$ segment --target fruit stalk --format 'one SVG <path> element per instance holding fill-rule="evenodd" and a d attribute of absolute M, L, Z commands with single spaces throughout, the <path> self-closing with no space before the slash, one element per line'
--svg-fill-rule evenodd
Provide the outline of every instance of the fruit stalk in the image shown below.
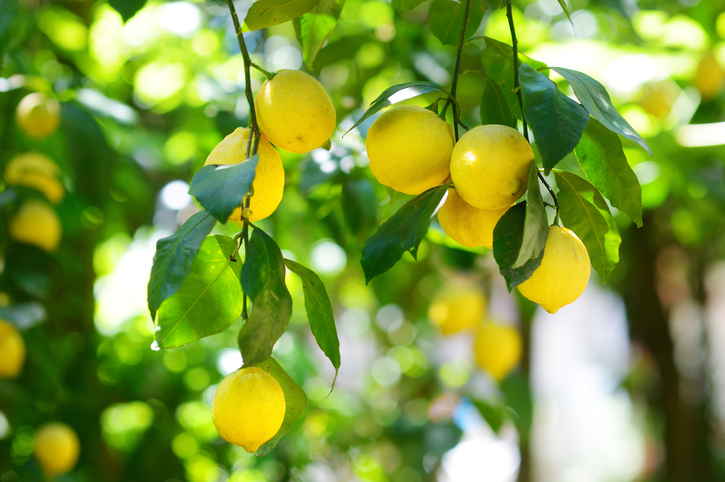
<path fill-rule="evenodd" d="M 470 6 L 471 0 L 466 0 L 465 9 L 457 51 L 456 61 L 453 76 L 451 91 L 451 96 L 454 100 L 451 104 L 454 120 L 454 132 L 456 143 L 459 138 L 458 128 L 459 116 L 457 105 L 455 101 L 456 99 L 457 83 L 459 74 L 466 29 L 470 12 Z"/>
<path fill-rule="evenodd" d="M 515 28 L 512 11 L 512 4 L 510 1 L 507 6 L 507 17 L 512 39 L 512 40 L 514 75 L 514 90 L 517 96 L 522 118 L 523 128 L 523 135 L 528 141 L 528 127 L 524 115 L 522 91 L 521 91 L 519 79 L 519 72 L 520 68 L 518 54 L 518 43 L 515 31 Z"/>

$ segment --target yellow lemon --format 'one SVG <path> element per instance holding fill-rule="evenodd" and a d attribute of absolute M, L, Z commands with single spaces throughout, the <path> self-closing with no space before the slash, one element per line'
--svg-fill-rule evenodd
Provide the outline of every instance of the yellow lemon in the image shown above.
<path fill-rule="evenodd" d="M 562 307 L 574 301 L 582 294 L 586 287 L 590 276 L 591 269 L 590 260 L 586 248 L 579 238 L 571 230 L 557 226 L 550 226 L 541 264 L 534 272 L 530 278 L 518 285 L 519 292 L 528 299 L 537 303 L 548 312 L 553 314 Z"/>
<path fill-rule="evenodd" d="M 9 378 L 15 378 L 20 372 L 25 360 L 26 351 L 25 344 L 22 337 L 15 327 L 15 326 L 1 319 L 0 320 L 0 355 L 0 377 Z"/>
<path fill-rule="evenodd" d="M 218 432 L 226 441 L 241 446 L 250 453 L 256 452 L 261 445 L 274 437 L 281 427 L 286 409 L 285 397 L 279 382 L 267 372 L 257 367 L 250 367 L 240 369 L 225 377 L 219 385 L 213 400 L 212 409 L 213 421 Z"/>
<path fill-rule="evenodd" d="M 483 125 L 474 128 L 463 135 L 453 149 L 450 167 L 451 177 L 459 195 L 469 204 L 480 209 L 491 210 L 499 210 L 511 206 L 526 190 L 530 164 L 535 159 L 530 145 L 518 131 L 510 127 L 501 125 Z"/>
<path fill-rule="evenodd" d="M 521 336 L 515 327 L 490 321 L 483 324 L 478 330 L 474 343 L 474 354 L 477 365 L 488 372 L 495 380 L 500 381 L 514 369 L 521 359 L 522 347 Z"/>
<path fill-rule="evenodd" d="M 62 423 L 54 422 L 45 425 L 38 430 L 35 436 L 34 447 L 34 454 L 39 464 L 45 473 L 51 476 L 61 474 L 69 471 L 75 466 L 80 452 L 80 444 L 76 433 L 68 426 Z"/>
<path fill-rule="evenodd" d="M 16 122 L 20 129 L 27 135 L 34 138 L 40 139 L 48 137 L 56 131 L 60 122 L 60 105 L 56 100 L 42 93 L 37 92 L 28 95 L 23 98 L 17 106 L 16 115 Z"/>
<path fill-rule="evenodd" d="M 56 250 L 60 242 L 62 233 L 62 227 L 59 217 L 53 209 L 43 201 L 33 199 L 24 203 L 9 223 L 9 234 L 10 238 L 22 243 L 32 244 L 48 252 L 52 252 Z"/>
<path fill-rule="evenodd" d="M 725 71 L 712 51 L 708 51 L 702 58 L 699 63 L 697 69 L 693 82 L 695 86 L 700 92 L 704 101 L 713 99 L 720 93 L 725 85 Z"/>
<path fill-rule="evenodd" d="M 433 112 L 418 106 L 410 105 L 396 105 L 379 116 L 368 130 L 366 144 L 371 172 L 380 183 L 407 194 L 419 194 L 444 182 L 448 176 L 451 152 L 455 141 L 452 127 Z"/>
<path fill-rule="evenodd" d="M 253 185 L 253 194 L 250 200 L 251 215 L 247 218 L 253 222 L 267 217 L 272 214 L 279 204 L 283 196 L 285 177 L 283 165 L 279 155 L 263 135 L 258 146 L 258 158 Z M 205 165 L 237 164 L 245 160 L 250 133 L 249 129 L 240 127 L 223 139 L 212 151 L 206 160 Z M 242 210 L 239 206 L 232 213 L 228 219 L 236 222 L 242 220 Z M 246 195 L 241 203 L 246 206 Z"/>
<path fill-rule="evenodd" d="M 451 283 L 436 295 L 428 310 L 428 317 L 440 326 L 442 333 L 447 336 L 476 326 L 480 323 L 484 316 L 487 304 L 486 298 L 482 290 L 472 283 Z"/>
<path fill-rule="evenodd" d="M 7 165 L 5 171 L 5 177 L 8 185 L 17 185 L 29 187 L 37 190 L 43 193 L 49 201 L 55 204 L 59 203 L 62 199 L 64 195 L 64 188 L 62 183 L 60 182 L 61 172 L 60 168 L 48 157 L 42 154 L 35 152 L 28 152 L 15 156 Z"/>
<path fill-rule="evenodd" d="M 279 70 L 271 80 L 266 80 L 259 89 L 255 98 L 256 115 L 260 130 L 274 145 L 293 153 L 305 153 L 322 146 L 332 135 L 336 126 L 336 114 L 332 100 L 322 84 L 313 77 L 301 71 L 289 70 Z"/>
<path fill-rule="evenodd" d="M 460 196 L 455 189 L 449 189 L 447 199 L 438 212 L 438 220 L 443 230 L 450 238 L 467 247 L 485 247 L 489 249 L 493 249 L 493 231 L 498 221 L 507 211 L 509 207 L 499 210 L 485 210 L 476 208 L 465 202 Z"/>

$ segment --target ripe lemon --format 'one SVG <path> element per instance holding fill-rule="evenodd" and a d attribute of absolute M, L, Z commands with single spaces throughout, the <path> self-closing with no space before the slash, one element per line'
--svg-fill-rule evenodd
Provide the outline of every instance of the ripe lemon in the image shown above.
<path fill-rule="evenodd" d="M 39 464 L 45 473 L 50 476 L 57 475 L 67 472 L 75 466 L 80 452 L 80 446 L 78 438 L 75 432 L 68 426 L 62 423 L 54 422 L 45 425 L 38 430 L 35 436 L 34 447 L 34 453 Z"/>
<path fill-rule="evenodd" d="M 486 370 L 495 380 L 500 381 L 513 370 L 520 361 L 522 350 L 522 342 L 519 332 L 515 327 L 488 321 L 479 328 L 474 343 L 474 353 L 477 365 Z"/>
<path fill-rule="evenodd" d="M 64 188 L 62 183 L 60 182 L 61 172 L 60 168 L 48 157 L 42 154 L 35 152 L 28 152 L 15 156 L 7 165 L 5 171 L 5 177 L 8 185 L 19 185 L 32 188 L 42 192 L 50 202 L 56 204 L 60 202 L 64 195 Z"/>
<path fill-rule="evenodd" d="M 48 252 L 52 252 L 56 250 L 61 240 L 62 229 L 59 217 L 53 209 L 44 202 L 36 199 L 31 199 L 23 204 L 15 215 L 10 221 L 9 226 L 9 234 L 10 238 L 22 243 L 32 244 Z"/>
<path fill-rule="evenodd" d="M 16 122 L 19 128 L 28 136 L 38 139 L 42 139 L 48 137 L 56 131 L 60 122 L 60 105 L 56 100 L 42 93 L 36 92 L 28 95 L 23 98 L 17 106 L 16 115 Z"/>
<path fill-rule="evenodd" d="M 499 210 L 511 206 L 526 190 L 530 164 L 535 159 L 530 145 L 518 131 L 510 127 L 501 125 L 483 125 L 474 128 L 463 135 L 453 149 L 450 166 L 451 177 L 459 195 L 469 204 L 480 209 L 491 210 Z"/>
<path fill-rule="evenodd" d="M 0 377 L 9 378 L 15 378 L 20 372 L 25 360 L 26 351 L 25 344 L 22 337 L 17 330 L 14 325 L 0 319 L 0 355 Z"/>
<path fill-rule="evenodd" d="M 712 51 L 708 51 L 702 58 L 699 63 L 697 69 L 693 82 L 695 86 L 701 93 L 703 100 L 707 101 L 713 99 L 722 91 L 725 86 L 725 71 Z"/>
<path fill-rule="evenodd" d="M 313 77 L 301 71 L 289 70 L 279 70 L 271 80 L 266 80 L 256 94 L 255 105 L 258 124 L 260 129 L 274 145 L 293 153 L 306 153 L 323 145 L 334 132 L 336 125 L 336 114 L 332 100 L 322 84 Z"/>
<path fill-rule="evenodd" d="M 591 269 L 590 260 L 586 248 L 579 238 L 571 230 L 557 226 L 550 226 L 542 262 L 529 279 L 518 285 L 519 292 L 526 298 L 539 304 L 547 311 L 553 314 L 562 307 L 574 301 L 582 294 L 586 287 L 590 276 Z"/>
<path fill-rule="evenodd" d="M 485 210 L 476 208 L 465 202 L 460 196 L 455 189 L 449 189 L 447 199 L 438 212 L 438 220 L 443 230 L 450 238 L 467 247 L 485 247 L 489 249 L 493 249 L 493 231 L 498 221 L 507 211 L 509 207 L 499 210 Z"/>
<path fill-rule="evenodd" d="M 371 172 L 380 183 L 407 194 L 420 194 L 426 190 L 439 185 L 448 177 L 451 153 L 455 140 L 452 127 L 433 112 L 418 106 L 410 105 L 396 105 L 379 116 L 368 130 L 366 144 Z"/>
<path fill-rule="evenodd" d="M 251 214 L 248 219 L 253 222 L 267 217 L 272 214 L 279 204 L 283 196 L 285 177 L 283 166 L 279 155 L 263 135 L 258 146 L 258 158 L 253 185 L 254 192 L 250 200 L 250 206 Z M 237 164 L 245 160 L 250 133 L 250 129 L 238 127 L 235 131 L 224 138 L 212 151 L 205 162 L 205 165 Z M 242 209 L 238 206 L 227 219 L 234 221 L 241 221 Z M 241 204 L 246 206 L 246 195 Z"/>
<path fill-rule="evenodd" d="M 257 367 L 250 367 L 240 369 L 225 377 L 219 385 L 213 400 L 212 415 L 215 426 L 222 438 L 231 443 L 242 446 L 247 452 L 254 453 L 264 443 L 274 437 L 281 427 L 286 409 L 285 397 L 279 382 L 268 373 Z"/>
<path fill-rule="evenodd" d="M 440 326 L 442 333 L 447 336 L 477 326 L 483 319 L 487 304 L 486 296 L 476 285 L 469 283 L 452 283 L 436 295 L 428 310 L 428 317 Z"/>

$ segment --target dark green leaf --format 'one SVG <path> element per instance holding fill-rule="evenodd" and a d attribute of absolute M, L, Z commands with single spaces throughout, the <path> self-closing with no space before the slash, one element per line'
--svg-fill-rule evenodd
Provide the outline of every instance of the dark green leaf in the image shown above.
<path fill-rule="evenodd" d="M 211 165 L 205 166 L 198 170 L 192 179 L 189 193 L 196 198 L 208 213 L 224 224 L 235 208 L 239 207 L 244 197 L 248 192 L 253 181 L 258 160 L 258 153 L 250 158 L 237 164 L 219 165 Z"/>
<path fill-rule="evenodd" d="M 494 229 L 494 236 L 493 245 L 494 257 L 505 280 L 509 291 L 530 277 L 540 264 L 543 257 L 543 249 L 535 258 L 531 259 L 522 266 L 517 268 L 512 267 L 518 258 L 522 243 L 527 211 L 526 200 L 509 209 L 499 221 Z"/>
<path fill-rule="evenodd" d="M 269 358 L 275 343 L 284 332 L 291 316 L 292 308 L 292 300 L 285 283 L 285 269 L 284 262 L 280 249 L 273 239 L 259 228 L 255 228 L 246 249 L 245 261 L 241 274 L 242 289 L 252 300 L 251 313 L 248 320 L 242 327 L 239 333 L 238 341 L 245 365 L 255 365 Z"/>
<path fill-rule="evenodd" d="M 329 36 L 335 27 L 345 0 L 317 0 L 320 2 L 307 13 L 298 18 L 294 19 L 294 25 L 296 33 L 302 49 L 303 59 L 308 68 L 312 71 L 315 58 Z"/>
<path fill-rule="evenodd" d="M 533 398 L 529 384 L 529 380 L 523 375 L 515 373 L 505 378 L 499 387 L 506 398 L 507 404 L 514 412 L 516 415 L 513 419 L 519 433 L 520 438 L 524 441 L 528 440 L 533 421 Z"/>
<path fill-rule="evenodd" d="M 612 205 L 629 216 L 638 226 L 642 227 L 642 212 L 641 187 L 637 178 L 629 164 L 624 154 L 621 142 L 618 135 L 607 129 L 595 119 L 591 119 L 580 142 L 576 147 L 575 152 L 580 165 L 594 186 L 602 192 Z"/>
<path fill-rule="evenodd" d="M 574 26 L 573 22 L 571 18 L 569 10 L 566 4 L 565 0 L 558 0 L 558 1 L 571 25 Z"/>
<path fill-rule="evenodd" d="M 374 277 L 384 273 L 398 262 L 405 251 L 409 251 L 415 259 L 419 244 L 425 236 L 430 225 L 432 215 L 448 188 L 448 183 L 420 194 L 400 208 L 397 212 L 381 225 L 378 229 L 364 244 L 361 261 L 367 284 Z"/>
<path fill-rule="evenodd" d="M 313 9 L 321 0 L 258 0 L 250 7 L 244 20 L 244 26 L 253 31 L 277 25 L 299 17 Z"/>
<path fill-rule="evenodd" d="M 357 179 L 349 177 L 342 183 L 342 201 L 341 205 L 345 220 L 352 233 L 362 239 L 367 236 L 372 229 L 376 226 L 377 220 L 377 200 L 374 188 L 370 181 L 366 179 Z"/>
<path fill-rule="evenodd" d="M 182 286 L 191 269 L 200 247 L 217 221 L 204 210 L 190 217 L 176 233 L 158 241 L 148 284 L 147 300 L 152 319 L 156 319 L 156 313 L 162 302 L 177 292 Z"/>
<path fill-rule="evenodd" d="M 39 302 L 32 301 L 5 306 L 0 306 L 0 319 L 4 320 L 11 323 L 21 330 L 26 330 L 46 320 L 47 314 L 45 307 Z"/>
<path fill-rule="evenodd" d="M 307 404 L 307 398 L 305 393 L 301 387 L 289 376 L 275 358 L 271 357 L 269 359 L 257 364 L 258 367 L 272 375 L 279 383 L 284 393 L 286 409 L 283 421 L 279 430 L 275 436 L 260 446 L 255 455 L 259 456 L 263 456 L 267 454 L 278 444 L 282 437 L 288 433 L 295 422 L 299 419 Z"/>
<path fill-rule="evenodd" d="M 205 238 L 193 263 L 191 270 L 178 291 L 161 303 L 157 314 L 155 339 L 159 348 L 172 348 L 182 346 L 204 337 L 218 333 L 226 329 L 238 318 L 242 308 L 242 293 L 239 281 L 240 263 L 231 261 L 230 256 L 237 252 L 237 246 L 231 237 L 216 235 Z"/>
<path fill-rule="evenodd" d="M 429 12 L 429 23 L 431 32 L 444 44 L 453 45 L 458 45 L 465 14 L 466 2 L 464 1 L 459 2 L 451 0 L 433 0 Z M 471 4 L 468 20 L 466 27 L 466 38 L 471 37 L 476 31 L 480 25 L 487 7 L 483 0 L 470 0 Z"/>
<path fill-rule="evenodd" d="M 117 11 L 122 17 L 125 23 L 136 14 L 146 4 L 146 0 L 109 0 L 109 5 Z"/>
<path fill-rule="evenodd" d="M 395 10 L 399 15 L 403 15 L 424 2 L 426 0 L 392 0 L 392 3 Z"/>
<path fill-rule="evenodd" d="M 302 281 L 305 300 L 305 306 L 312 333 L 318 345 L 332 363 L 336 370 L 335 379 L 340 366 L 339 342 L 332 307 L 327 292 L 323 283 L 316 273 L 300 264 L 286 258 L 284 261 L 288 269 L 298 275 Z"/>
<path fill-rule="evenodd" d="M 621 240 L 616 224 L 603 197 L 595 187 L 585 180 L 571 173 L 560 171 L 556 171 L 556 176 L 559 192 L 557 196 L 560 206 L 560 216 L 565 226 L 575 232 L 582 241 L 587 249 L 592 265 L 605 283 L 619 260 L 619 247 Z"/>
<path fill-rule="evenodd" d="M 496 124 L 505 125 L 513 128 L 517 128 L 517 121 L 503 92 L 496 82 L 489 77 L 485 75 L 485 87 L 482 96 L 480 107 L 481 124 Z"/>
<path fill-rule="evenodd" d="M 548 220 L 540 190 L 538 175 L 538 169 L 535 162 L 532 162 L 528 179 L 526 213 L 521 247 L 517 258 L 512 267 L 519 268 L 523 266 L 530 260 L 535 258 L 543 251 L 548 235 Z"/>
<path fill-rule="evenodd" d="M 613 105 L 608 93 L 602 84 L 587 75 L 577 71 L 558 67 L 550 67 L 567 80 L 584 108 L 605 127 L 611 131 L 619 134 L 637 143 L 652 156 L 652 152 L 648 145 L 621 115 Z"/>
<path fill-rule="evenodd" d="M 497 434 L 504 423 L 510 418 L 508 409 L 505 405 L 492 403 L 492 402 L 481 400 L 472 400 L 473 405 L 476 407 L 481 415 L 490 427 Z"/>
<path fill-rule="evenodd" d="M 570 99 L 560 91 L 555 83 L 526 64 L 521 64 L 520 81 L 522 89 L 524 106 L 524 114 L 534 134 L 535 140 L 541 154 L 546 174 L 562 159 L 573 150 L 579 142 L 589 120 L 589 115 L 583 107 Z"/>

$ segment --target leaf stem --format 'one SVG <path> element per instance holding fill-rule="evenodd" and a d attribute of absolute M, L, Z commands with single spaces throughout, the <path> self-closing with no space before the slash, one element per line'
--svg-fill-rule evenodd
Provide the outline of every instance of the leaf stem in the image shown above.
<path fill-rule="evenodd" d="M 460 112 L 456 103 L 456 97 L 457 85 L 459 74 L 463 48 L 465 37 L 465 32 L 467 27 L 470 11 L 471 0 L 466 0 L 464 15 L 458 44 L 456 61 L 453 76 L 451 91 L 451 96 L 454 102 L 452 104 L 452 111 L 454 119 L 454 130 L 456 143 L 459 138 L 458 128 Z"/>
<path fill-rule="evenodd" d="M 528 141 L 528 129 L 524 114 L 522 92 L 520 87 L 519 76 L 519 72 L 520 68 L 518 54 L 518 43 L 515 31 L 512 9 L 512 4 L 510 1 L 507 5 L 507 17 L 512 39 L 514 74 L 514 90 L 517 96 L 521 112 L 523 127 L 523 135 Z"/>
<path fill-rule="evenodd" d="M 550 186 L 545 179 L 541 171 L 538 171 L 538 175 L 539 179 L 544 185 L 548 191 L 554 201 L 555 213 L 554 225 L 559 225 L 559 207 L 558 200 L 555 194 Z"/>

